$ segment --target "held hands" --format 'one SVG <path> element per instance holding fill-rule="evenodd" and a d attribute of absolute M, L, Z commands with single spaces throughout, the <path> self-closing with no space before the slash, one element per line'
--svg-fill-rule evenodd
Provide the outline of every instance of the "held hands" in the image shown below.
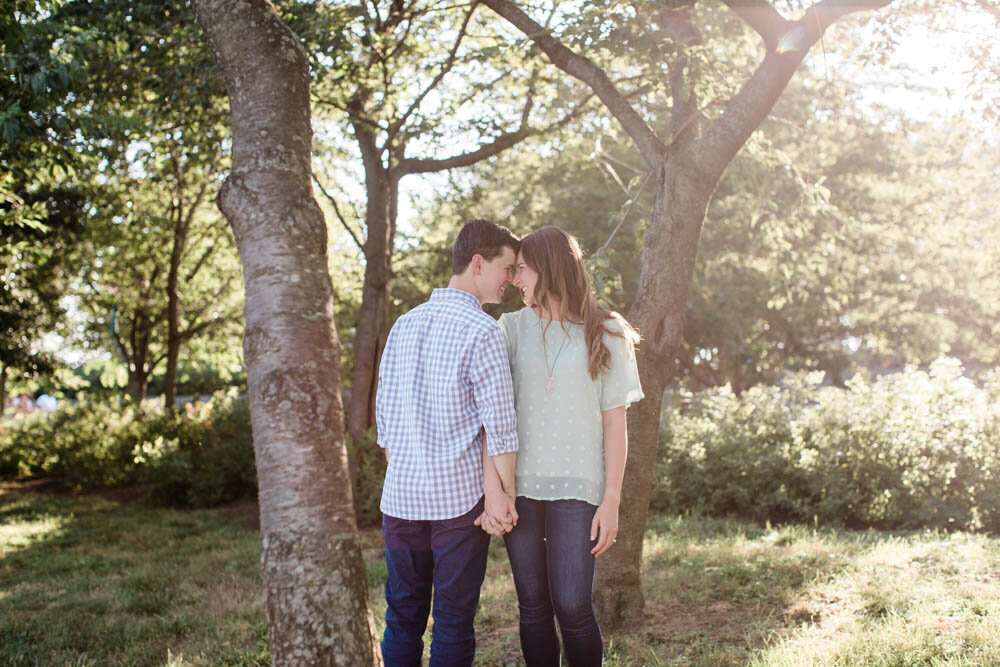
<path fill-rule="evenodd" d="M 504 492 L 492 493 L 486 492 L 485 509 L 483 513 L 475 519 L 474 524 L 479 526 L 490 535 L 501 536 L 511 530 L 516 525 L 518 517 L 515 507 L 515 501 L 513 497 Z"/>
<path fill-rule="evenodd" d="M 591 526 L 590 537 L 591 541 L 598 540 L 591 552 L 597 558 L 614 545 L 618 531 L 618 522 L 619 500 L 605 498 L 596 511 Z"/>

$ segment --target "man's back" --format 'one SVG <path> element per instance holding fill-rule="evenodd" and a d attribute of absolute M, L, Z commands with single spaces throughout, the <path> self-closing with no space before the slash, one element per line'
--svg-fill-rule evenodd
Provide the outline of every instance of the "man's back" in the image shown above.
<path fill-rule="evenodd" d="M 482 497 L 481 431 L 485 428 L 491 454 L 517 450 L 513 395 L 506 349 L 498 323 L 483 312 L 475 296 L 458 289 L 436 289 L 429 300 L 398 319 L 390 333 L 380 366 L 376 411 L 379 444 L 390 451 L 381 510 L 396 518 L 428 520 L 445 519 L 463 514 Z"/>

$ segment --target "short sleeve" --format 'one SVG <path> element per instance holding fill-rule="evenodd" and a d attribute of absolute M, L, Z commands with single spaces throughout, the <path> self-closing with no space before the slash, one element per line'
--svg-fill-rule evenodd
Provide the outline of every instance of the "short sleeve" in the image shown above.
<path fill-rule="evenodd" d="M 512 367 L 515 363 L 517 342 L 517 331 L 518 327 L 517 320 L 518 318 L 516 313 L 503 313 L 499 319 L 500 326 L 505 340 L 509 359 Z"/>
<path fill-rule="evenodd" d="M 624 406 L 626 407 L 644 397 L 640 383 L 634 350 L 624 338 L 610 334 L 605 334 L 603 341 L 610 351 L 610 358 L 609 369 L 601 375 L 601 410 L 605 411 Z"/>

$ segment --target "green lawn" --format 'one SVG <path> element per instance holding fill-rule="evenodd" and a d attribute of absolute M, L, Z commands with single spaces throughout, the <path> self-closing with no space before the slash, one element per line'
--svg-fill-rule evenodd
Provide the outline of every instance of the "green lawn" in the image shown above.
<path fill-rule="evenodd" d="M 857 532 L 795 527 L 771 528 L 730 521 L 657 516 L 648 530 L 645 552 L 646 622 L 628 633 L 607 637 L 607 665 L 975 665 L 1000 664 L 1000 540 L 971 534 Z M 0 488 L 0 664 L 254 665 L 267 663 L 266 636 L 258 574 L 258 535 L 225 510 L 170 511 L 90 496 L 55 495 L 19 490 Z M 479 665 L 518 664 L 516 601 L 501 542 L 494 539 L 478 620 Z M 381 631 L 381 585 L 385 575 L 378 531 L 363 531 L 375 615 Z"/>

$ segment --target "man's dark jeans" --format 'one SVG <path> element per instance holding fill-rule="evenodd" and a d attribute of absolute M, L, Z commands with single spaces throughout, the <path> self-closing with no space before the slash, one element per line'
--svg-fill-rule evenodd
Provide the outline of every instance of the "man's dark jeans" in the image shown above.
<path fill-rule="evenodd" d="M 504 537 L 518 598 L 520 617 L 520 638 L 523 655 L 528 667 L 557 667 L 560 663 L 559 640 L 556 634 L 553 615 L 558 619 L 567 661 L 573 667 L 601 665 L 603 652 L 603 642 L 592 601 L 593 583 L 596 559 L 590 552 L 597 541 L 590 541 L 590 530 L 596 507 L 581 500 L 564 500 L 542 501 L 518 496 L 516 506 L 519 517 L 517 526 Z"/>
<path fill-rule="evenodd" d="M 423 648 L 422 637 L 426 629 L 433 591 L 433 624 L 430 665 L 444 667 L 471 665 L 475 652 L 474 621 L 486 568 L 489 536 L 473 522 L 483 509 L 484 500 L 480 500 L 467 514 L 451 519 L 430 521 L 406 520 L 383 515 L 383 533 L 386 545 L 387 578 L 385 586 L 386 609 L 386 627 L 382 642 L 383 659 L 387 667 L 420 666 Z"/>

